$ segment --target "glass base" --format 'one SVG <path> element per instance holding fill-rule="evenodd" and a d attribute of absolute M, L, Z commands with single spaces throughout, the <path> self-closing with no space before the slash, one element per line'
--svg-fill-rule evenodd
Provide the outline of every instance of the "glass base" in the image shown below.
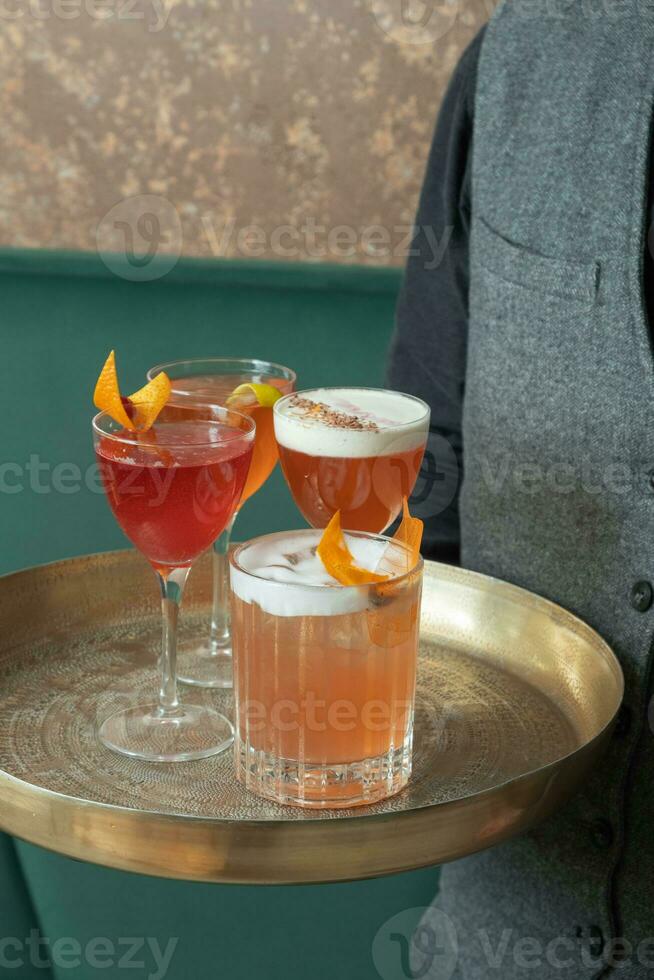
<path fill-rule="evenodd" d="M 158 704 L 137 706 L 114 713 L 101 724 L 98 734 L 102 743 L 114 751 L 135 758 L 156 762 L 175 762 L 199 759 L 214 755 L 227 749 L 233 742 L 234 731 L 231 722 L 224 716 L 210 708 L 194 705 L 180 705 L 174 714 L 162 715 Z"/>
<path fill-rule="evenodd" d="M 247 746 L 237 739 L 236 752 L 236 777 L 251 792 L 279 803 L 307 808 L 345 808 L 374 803 L 400 792 L 407 784 L 411 774 L 411 737 L 402 746 L 382 756 L 337 765 L 306 763 L 281 758 Z"/>
<path fill-rule="evenodd" d="M 188 684 L 208 688 L 228 689 L 233 687 L 232 651 L 230 645 L 215 649 L 208 638 L 201 639 L 197 637 L 192 639 L 178 641 L 177 664 L 177 671 L 178 681 Z"/>

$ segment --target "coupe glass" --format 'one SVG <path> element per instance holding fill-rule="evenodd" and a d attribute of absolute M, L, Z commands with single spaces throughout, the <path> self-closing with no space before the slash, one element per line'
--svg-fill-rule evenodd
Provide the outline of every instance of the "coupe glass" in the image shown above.
<path fill-rule="evenodd" d="M 419 472 L 429 432 L 430 410 L 425 402 L 414 396 L 384 389 L 338 387 L 314 389 L 290 394 L 276 402 L 274 408 L 274 425 L 282 469 L 296 504 L 309 524 L 315 528 L 324 528 L 338 509 L 341 513 L 341 524 L 344 529 L 381 533 L 392 523 L 401 510 L 403 499 L 410 496 Z"/>
<path fill-rule="evenodd" d="M 205 633 L 180 642 L 178 662 L 179 679 L 185 683 L 203 687 L 230 688 L 233 682 L 229 595 L 229 565 L 228 556 L 233 525 L 239 509 L 268 479 L 277 463 L 278 457 L 271 412 L 253 409 L 257 428 L 252 465 L 241 499 L 224 531 L 212 544 L 213 588 L 210 628 Z M 265 361 L 239 358 L 234 359 L 217 357 L 176 361 L 152 367 L 147 374 L 149 381 L 164 370 L 171 380 L 174 399 L 197 403 L 224 404 L 237 386 L 250 382 L 272 385 L 285 394 L 295 390 L 296 373 L 288 367 Z"/>
<path fill-rule="evenodd" d="M 151 430 L 141 435 L 123 428 L 106 413 L 97 414 L 92 423 L 95 451 L 107 499 L 122 530 L 153 567 L 162 594 L 163 632 L 160 661 L 161 681 L 158 703 L 136 705 L 110 715 L 100 726 L 99 737 L 106 746 L 125 755 L 153 761 L 181 761 L 202 758 L 226 749 L 234 739 L 231 721 L 208 706 L 181 705 L 177 696 L 176 647 L 178 609 L 191 564 L 229 524 L 244 487 L 253 451 L 255 424 L 250 418 L 220 406 L 167 405 Z"/>

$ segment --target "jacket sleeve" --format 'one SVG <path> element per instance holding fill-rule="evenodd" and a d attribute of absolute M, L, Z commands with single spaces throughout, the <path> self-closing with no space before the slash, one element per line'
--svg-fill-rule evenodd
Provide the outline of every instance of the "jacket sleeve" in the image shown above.
<path fill-rule="evenodd" d="M 387 383 L 392 388 L 422 397 L 431 407 L 430 435 L 424 460 L 411 500 L 412 512 L 425 521 L 424 556 L 451 563 L 459 562 L 459 532 L 458 495 L 462 477 L 462 418 L 466 357 L 469 273 L 469 225 L 471 202 L 471 154 L 477 59 L 483 35 L 483 29 L 464 53 L 454 73 L 440 109 L 419 204 L 413 239 L 397 309 L 396 326 L 389 356 Z"/>

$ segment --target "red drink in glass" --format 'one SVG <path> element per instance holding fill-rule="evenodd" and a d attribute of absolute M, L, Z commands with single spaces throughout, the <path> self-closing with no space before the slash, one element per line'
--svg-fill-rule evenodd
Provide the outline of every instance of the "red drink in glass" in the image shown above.
<path fill-rule="evenodd" d="M 103 411 L 93 419 L 94 447 L 107 498 L 118 523 L 155 570 L 162 599 L 162 649 L 160 659 L 161 676 L 158 702 L 114 710 L 99 726 L 98 737 L 109 748 L 126 755 L 151 761 L 177 762 L 207 757 L 227 748 L 233 740 L 232 722 L 208 705 L 180 704 L 177 692 L 177 626 L 179 607 L 191 564 L 229 524 L 244 487 L 253 450 L 255 425 L 250 418 L 217 405 L 167 404 L 147 434 L 124 429 Z"/>
<path fill-rule="evenodd" d="M 180 421 L 154 427 L 156 442 L 149 441 L 150 433 L 137 445 L 121 443 L 109 437 L 100 439 L 96 452 L 102 478 L 110 505 L 118 522 L 128 537 L 155 567 L 186 567 L 202 552 L 208 548 L 230 520 L 238 502 L 246 479 L 252 453 L 252 441 L 232 427 L 205 421 L 186 422 Z"/>

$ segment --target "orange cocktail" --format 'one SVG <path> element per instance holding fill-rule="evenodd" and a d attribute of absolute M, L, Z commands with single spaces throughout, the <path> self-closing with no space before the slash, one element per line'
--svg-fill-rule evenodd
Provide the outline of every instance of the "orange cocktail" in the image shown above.
<path fill-rule="evenodd" d="M 186 682 L 205 687 L 227 688 L 232 686 L 232 661 L 228 579 L 228 553 L 232 528 L 239 509 L 260 489 L 270 476 L 278 460 L 278 447 L 275 439 L 272 406 L 258 403 L 256 392 L 264 392 L 264 401 L 277 393 L 284 395 L 295 389 L 296 374 L 291 369 L 270 362 L 239 358 L 234 359 L 218 357 L 177 361 L 155 367 L 148 372 L 148 377 L 153 378 L 163 371 L 169 376 L 172 388 L 172 399 L 178 404 L 227 404 L 252 418 L 256 425 L 254 448 L 248 476 L 232 520 L 213 547 L 213 591 L 211 624 L 198 635 L 191 635 L 181 643 L 178 657 L 180 678 Z M 243 390 L 234 398 L 234 391 L 250 385 L 256 390 Z"/>
<path fill-rule="evenodd" d="M 349 806 L 372 802 L 401 790 L 410 774 L 422 566 L 419 560 L 410 572 L 392 576 L 385 582 L 343 587 L 328 574 L 316 553 L 320 532 L 306 530 L 266 535 L 236 549 L 231 563 L 236 709 L 236 757 L 238 778 L 251 790 L 281 802 L 312 806 Z M 349 550 L 366 567 L 373 568 L 381 562 L 387 549 L 404 550 L 401 544 L 373 534 L 346 534 Z"/>
<path fill-rule="evenodd" d="M 171 378 L 173 398 L 188 397 L 195 401 L 224 405 L 229 402 L 235 389 L 250 383 L 269 385 L 286 394 L 294 390 L 295 374 L 285 367 L 277 369 L 284 374 L 269 373 L 275 366 L 262 363 L 260 370 L 244 371 L 241 361 L 227 362 L 236 366 L 230 373 L 219 373 L 224 367 L 224 359 L 214 359 L 214 374 L 210 373 L 212 360 L 200 362 L 200 371 L 208 372 Z M 246 398 L 237 406 L 239 411 L 252 416 L 257 426 L 255 451 L 246 483 L 240 501 L 240 507 L 261 488 L 271 474 L 278 460 L 278 452 L 274 432 L 272 412 L 261 410 L 254 397 Z M 260 362 L 249 362 L 254 366 Z M 170 366 L 166 370 L 170 377 Z"/>
<path fill-rule="evenodd" d="M 292 394 L 277 402 L 274 409 L 275 427 L 282 469 L 296 503 L 309 524 L 318 528 L 325 527 L 336 511 L 340 509 L 342 526 L 347 529 L 380 532 L 386 529 L 400 512 L 403 498 L 409 496 L 416 482 L 427 441 L 430 414 L 427 404 L 412 396 L 380 389 L 324 388 Z"/>

